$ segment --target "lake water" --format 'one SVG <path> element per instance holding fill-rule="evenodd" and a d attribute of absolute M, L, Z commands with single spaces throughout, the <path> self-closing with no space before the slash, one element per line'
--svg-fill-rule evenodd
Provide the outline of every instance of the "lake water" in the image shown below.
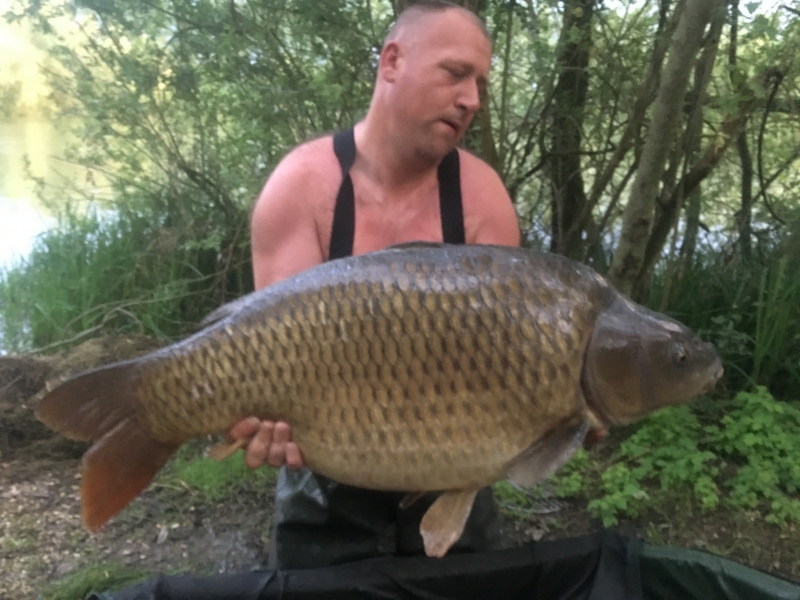
<path fill-rule="evenodd" d="M 66 142 L 64 135 L 50 122 L 43 120 L 21 120 L 14 122 L 0 123 L 0 271 L 29 253 L 36 237 L 55 223 L 52 214 L 36 199 L 34 182 L 26 175 L 26 161 L 33 176 L 44 178 L 48 185 L 61 186 L 66 182 L 74 182 L 86 177 L 85 169 L 64 162 L 60 156 Z"/>

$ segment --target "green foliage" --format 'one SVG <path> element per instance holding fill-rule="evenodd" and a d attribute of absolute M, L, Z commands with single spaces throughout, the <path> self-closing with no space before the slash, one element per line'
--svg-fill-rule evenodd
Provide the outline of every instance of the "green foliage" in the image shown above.
<path fill-rule="evenodd" d="M 0 323 L 0 347 L 16 351 L 30 350 L 69 340 L 80 341 L 105 329 L 123 332 L 136 332 L 168 339 L 189 331 L 199 319 L 216 306 L 215 301 L 229 290 L 238 295 L 250 289 L 251 281 L 247 240 L 233 241 L 213 236 L 219 231 L 208 227 L 205 232 L 201 223 L 176 223 L 170 227 L 159 223 L 158 215 L 142 210 L 121 209 L 103 214 L 95 209 L 82 214 L 72 210 L 64 210 L 58 227 L 43 234 L 26 260 L 18 267 L 0 275 L 0 303 L 3 307 Z M 218 274 L 220 254 L 229 260 L 225 275 Z"/>
<path fill-rule="evenodd" d="M 698 255 L 672 290 L 668 300 L 666 312 L 685 323 L 705 339 L 714 343 L 721 355 L 725 371 L 724 379 L 717 387 L 722 394 L 759 385 L 767 386 L 778 397 L 790 397 L 800 385 L 800 269 L 793 266 L 798 258 L 784 252 L 780 246 L 762 248 L 764 255 L 759 261 L 727 263 L 717 253 L 707 252 Z M 666 271 L 655 276 L 650 305 L 656 307 L 662 304 Z"/>
<path fill-rule="evenodd" d="M 155 575 L 156 574 L 138 570 L 134 570 L 119 564 L 112 563 L 108 564 L 95 564 L 71 572 L 62 579 L 44 590 L 41 597 L 45 600 L 83 600 L 89 593 L 115 592 L 135 584 Z"/>
<path fill-rule="evenodd" d="M 690 491 L 703 509 L 714 509 L 719 501 L 714 479 L 719 469 L 715 464 L 716 455 L 711 451 L 701 449 L 699 443 L 707 432 L 687 405 L 662 410 L 648 418 L 631 437 L 621 444 L 618 453 L 619 463 L 612 465 L 601 475 L 603 495 L 589 503 L 588 509 L 609 525 L 617 522 L 617 515 L 636 516 L 651 498 L 643 486 L 656 489 L 654 493 L 683 490 Z"/>
<path fill-rule="evenodd" d="M 793 278 L 787 269 L 789 257 L 784 255 L 771 264 L 763 273 L 760 282 L 758 300 L 756 304 L 756 326 L 753 349 L 753 380 L 759 383 L 768 382 L 785 363 L 793 372 L 794 378 L 800 383 L 800 355 L 790 356 L 788 362 L 784 351 L 788 341 L 792 341 L 792 336 L 800 336 L 798 325 L 800 318 L 800 269 L 795 269 Z"/>
<path fill-rule="evenodd" d="M 235 490 L 247 486 L 258 489 L 267 490 L 275 482 L 276 471 L 268 467 L 253 469 L 248 468 L 244 461 L 244 455 L 243 451 L 237 451 L 234 455 L 223 461 L 216 461 L 205 457 L 195 458 L 179 456 L 172 461 L 170 473 L 164 477 L 166 482 L 185 486 L 197 492 L 208 502 L 216 502 L 231 496 Z"/>
<path fill-rule="evenodd" d="M 583 448 L 579 448 L 576 452 L 566 464 L 562 466 L 555 478 L 556 482 L 556 490 L 559 496 L 564 497 L 568 497 L 579 493 L 584 484 L 584 477 L 586 472 L 593 466 L 590 453 Z"/>
<path fill-rule="evenodd" d="M 663 409 L 642 422 L 638 428 L 603 466 L 581 451 L 554 477 L 563 496 L 587 496 L 589 511 L 607 526 L 618 523 L 621 518 L 635 518 L 648 508 L 673 503 L 684 498 L 704 511 L 711 511 L 723 504 L 733 509 L 758 511 L 770 523 L 800 522 L 800 500 L 796 499 L 800 483 L 800 404 L 776 401 L 763 386 L 752 392 L 741 392 L 724 406 L 724 416 L 712 425 L 711 411 L 683 406 Z"/>
<path fill-rule="evenodd" d="M 642 488 L 640 483 L 633 475 L 628 467 L 623 464 L 617 464 L 606 470 L 602 475 L 602 496 L 590 502 L 587 508 L 593 515 L 602 519 L 603 523 L 606 527 L 618 523 L 617 515 L 622 514 L 633 517 L 637 516 L 645 500 L 649 500 L 649 495 Z"/>
<path fill-rule="evenodd" d="M 766 518 L 768 522 L 781 524 L 789 519 L 800 523 L 800 501 L 796 498 L 800 483 L 800 404 L 776 402 L 764 387 L 759 387 L 754 393 L 742 392 L 735 397 L 732 411 L 723 417 L 719 432 L 714 439 L 719 451 L 740 465 L 735 474 L 724 485 L 730 489 L 730 503 L 736 507 L 752 509 L 768 507 Z"/>

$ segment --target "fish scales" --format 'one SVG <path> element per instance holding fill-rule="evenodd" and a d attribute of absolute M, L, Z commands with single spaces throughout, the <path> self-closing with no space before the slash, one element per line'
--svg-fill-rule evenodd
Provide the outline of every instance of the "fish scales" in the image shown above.
<path fill-rule="evenodd" d="M 467 483 L 488 484 L 551 423 L 581 407 L 580 373 L 582 357 L 605 287 L 596 280 L 577 277 L 572 266 L 534 270 L 511 253 L 486 251 L 478 259 L 448 260 L 448 255 L 403 254 L 360 260 L 359 269 L 340 269 L 335 265 L 309 279 L 301 277 L 182 344 L 171 347 L 167 357 L 158 354 L 142 367 L 138 395 L 152 435 L 163 442 L 177 442 L 226 428 L 239 414 L 289 421 L 309 467 L 345 483 L 381 489 L 442 489 Z"/>
<path fill-rule="evenodd" d="M 424 515 L 420 527 L 427 555 L 442 556 L 459 536 L 478 488 L 504 478 L 529 486 L 559 467 L 581 444 L 588 428 L 629 422 L 713 388 L 723 371 L 717 351 L 678 322 L 630 302 L 590 268 L 560 256 L 507 247 L 414 244 L 326 263 L 228 304 L 208 317 L 200 332 L 181 342 L 139 358 L 77 375 L 44 396 L 36 415 L 49 426 L 75 439 L 94 442 L 83 462 L 82 494 L 84 523 L 95 531 L 136 496 L 182 443 L 200 435 L 224 431 L 246 416 L 287 421 L 307 467 L 336 481 L 365 488 L 412 492 L 443 491 Z M 238 443 L 211 450 L 219 459 L 239 447 Z"/>

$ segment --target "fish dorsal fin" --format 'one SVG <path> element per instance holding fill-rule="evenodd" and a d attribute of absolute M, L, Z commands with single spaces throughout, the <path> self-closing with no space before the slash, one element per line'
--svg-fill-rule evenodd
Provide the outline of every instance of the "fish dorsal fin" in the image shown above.
<path fill-rule="evenodd" d="M 246 304 L 249 299 L 249 294 L 226 303 L 212 311 L 202 319 L 198 325 L 198 329 L 204 329 L 215 323 L 219 322 L 236 313 Z"/>
<path fill-rule="evenodd" d="M 420 533 L 423 539 L 426 555 L 439 558 L 445 555 L 455 542 L 460 538 L 474 503 L 479 488 L 450 490 L 443 492 L 430 506 L 423 517 L 420 524 Z"/>
<path fill-rule="evenodd" d="M 415 241 L 404 242 L 387 246 L 383 250 L 395 250 L 426 249 L 437 249 L 449 247 L 454 244 L 450 244 L 441 242 Z"/>
<path fill-rule="evenodd" d="M 589 429 L 588 418 L 582 417 L 578 420 L 566 423 L 550 431 L 509 462 L 507 474 L 508 479 L 514 483 L 523 487 L 528 487 L 541 481 L 565 463 L 582 444 Z"/>

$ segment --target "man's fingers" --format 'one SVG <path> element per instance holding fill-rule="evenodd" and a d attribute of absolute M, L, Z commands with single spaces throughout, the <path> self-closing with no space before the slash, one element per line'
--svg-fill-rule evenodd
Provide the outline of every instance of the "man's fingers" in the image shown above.
<path fill-rule="evenodd" d="M 259 422 L 257 419 L 251 418 L 238 422 L 229 432 L 229 441 L 246 437 L 252 437 L 246 449 L 245 462 L 248 467 L 257 468 L 267 463 L 274 467 L 278 467 L 285 464 L 294 469 L 300 468 L 303 464 L 302 457 L 296 445 L 291 440 L 291 430 L 288 424 L 282 422 L 274 423 L 270 421 Z"/>
<path fill-rule="evenodd" d="M 275 425 L 273 440 L 275 442 L 284 444 L 290 441 L 291 437 L 291 432 L 290 428 L 288 424 L 284 422 L 276 422 Z"/>
<path fill-rule="evenodd" d="M 245 460 L 247 466 L 251 468 L 256 468 L 263 465 L 268 455 L 273 435 L 274 423 L 267 421 L 260 424 L 255 435 L 248 445 Z"/>
<path fill-rule="evenodd" d="M 290 439 L 290 429 L 287 423 L 279 422 L 275 424 L 272 440 L 272 444 L 268 451 L 267 460 L 268 464 L 274 467 L 280 467 L 286 460 L 286 446 Z"/>
<path fill-rule="evenodd" d="M 286 463 L 288 467 L 295 470 L 300 468 L 303 466 L 303 462 L 301 454 L 297 445 L 293 442 L 289 442 L 286 446 Z"/>
<path fill-rule="evenodd" d="M 231 443 L 236 440 L 251 437 L 258 431 L 261 422 L 255 417 L 249 417 L 238 422 L 229 429 L 227 433 L 227 441 Z"/>
<path fill-rule="evenodd" d="M 604 429 L 598 429 L 596 430 L 590 430 L 587 435 L 584 443 L 584 447 L 588 449 L 594 446 L 600 442 L 607 437 L 608 432 Z"/>

